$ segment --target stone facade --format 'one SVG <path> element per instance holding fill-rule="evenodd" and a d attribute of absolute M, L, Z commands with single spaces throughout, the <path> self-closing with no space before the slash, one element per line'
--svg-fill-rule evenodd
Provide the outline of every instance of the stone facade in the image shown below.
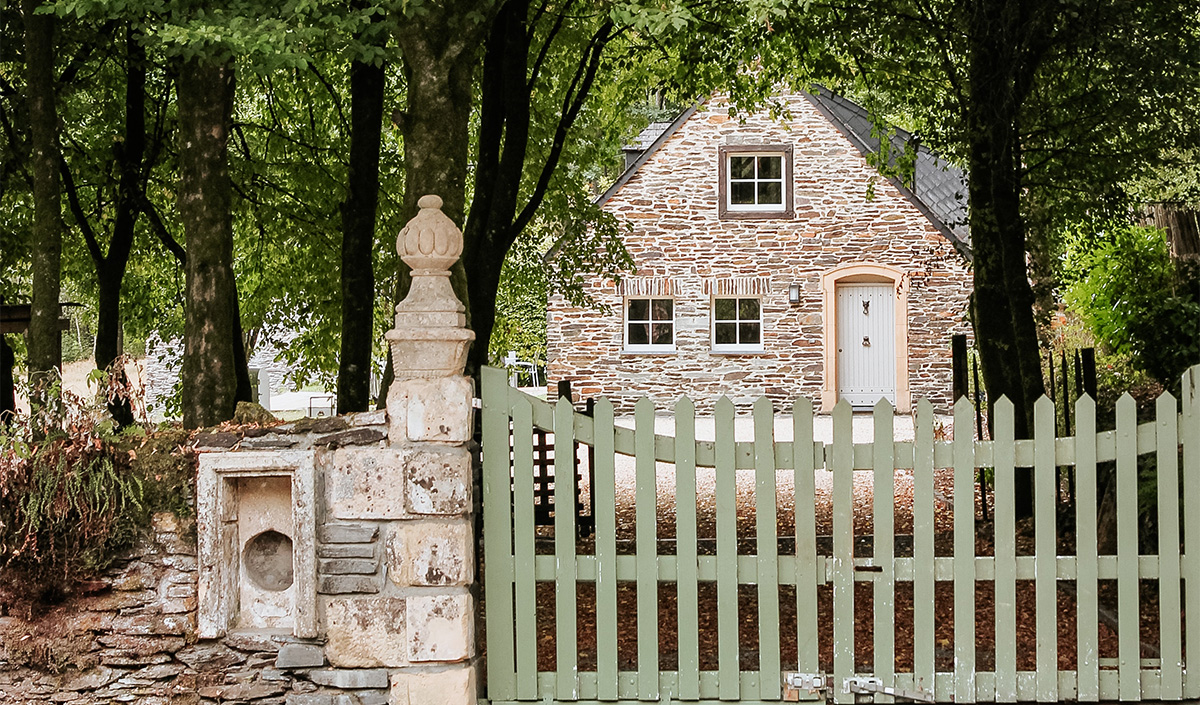
<path fill-rule="evenodd" d="M 869 265 L 889 274 L 907 299 L 907 340 L 897 340 L 897 354 L 908 353 L 896 386 L 908 386 L 896 403 L 902 412 L 919 397 L 929 398 L 943 414 L 950 408 L 951 378 L 950 335 L 970 331 L 966 317 L 971 281 L 966 262 L 943 233 L 903 194 L 869 165 L 854 145 L 803 96 L 782 97 L 791 118 L 776 121 L 761 113 L 733 119 L 722 99 L 712 99 L 687 118 L 602 205 L 630 228 L 624 241 L 637 269 L 620 283 L 596 280 L 588 290 L 608 311 L 572 307 L 560 297 L 551 297 L 548 315 L 548 375 L 553 389 L 557 380 L 569 379 L 579 397 L 606 396 L 627 413 L 639 396 L 651 396 L 662 410 L 686 393 L 703 413 L 725 394 L 743 409 L 764 394 L 785 410 L 797 395 L 809 396 L 828 410 L 837 399 L 829 373 L 827 289 L 841 266 Z M 794 216 L 763 219 L 722 218 L 719 212 L 718 149 L 743 145 L 790 146 L 793 162 Z M 762 298 L 762 351 L 742 353 L 714 352 L 710 341 L 711 296 L 717 293 L 751 293 Z M 674 299 L 675 349 L 668 352 L 632 352 L 624 346 L 623 302 L 630 295 L 664 295 Z M 789 303 L 790 286 L 799 285 L 800 303 Z"/>

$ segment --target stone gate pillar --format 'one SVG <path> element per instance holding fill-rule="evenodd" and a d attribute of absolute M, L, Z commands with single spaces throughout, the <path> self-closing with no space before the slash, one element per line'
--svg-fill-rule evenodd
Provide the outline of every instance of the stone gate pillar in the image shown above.
<path fill-rule="evenodd" d="M 471 457 L 466 445 L 473 434 L 473 381 L 463 374 L 467 353 L 475 334 L 465 327 L 464 306 L 456 299 L 449 280 L 449 267 L 461 256 L 462 233 L 440 209 L 442 200 L 430 194 L 419 199 L 420 211 L 397 236 L 397 251 L 412 270 L 412 286 L 406 298 L 396 307 L 395 328 L 387 332 L 396 377 L 388 393 L 389 449 L 386 458 L 375 464 L 376 456 L 344 457 L 330 475 L 330 512 L 340 518 L 378 519 L 388 579 L 377 595 L 332 598 L 325 604 L 328 639 L 326 650 L 331 665 L 345 668 L 386 667 L 390 681 L 390 698 L 392 705 L 472 705 L 477 701 L 473 601 L 469 588 L 474 580 L 471 480 Z"/>

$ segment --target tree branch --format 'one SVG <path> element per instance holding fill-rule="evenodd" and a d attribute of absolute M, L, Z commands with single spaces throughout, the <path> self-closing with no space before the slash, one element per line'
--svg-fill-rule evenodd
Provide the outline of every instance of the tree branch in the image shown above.
<path fill-rule="evenodd" d="M 102 268 L 106 259 L 96 238 L 93 230 L 83 210 L 78 197 L 77 189 L 66 160 L 60 154 L 59 163 L 59 171 L 68 200 L 70 209 L 83 236 L 89 253 L 98 269 Z"/>
<path fill-rule="evenodd" d="M 146 214 L 152 230 L 160 241 L 182 266 L 186 266 L 187 260 L 186 251 L 170 233 L 167 229 L 156 207 L 146 196 L 145 191 L 139 191 L 138 195 L 142 211 Z"/>

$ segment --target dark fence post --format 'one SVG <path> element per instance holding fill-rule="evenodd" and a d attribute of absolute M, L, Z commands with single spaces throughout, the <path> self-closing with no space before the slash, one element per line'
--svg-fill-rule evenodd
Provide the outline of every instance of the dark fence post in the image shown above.
<path fill-rule="evenodd" d="M 952 336 L 952 402 L 956 402 L 967 394 L 968 384 L 968 355 L 966 334 L 957 334 Z"/>
<path fill-rule="evenodd" d="M 13 371 L 15 363 L 15 354 L 12 348 L 8 346 L 6 336 L 0 328 L 0 425 L 6 425 L 15 413 L 15 381 Z M 0 295 L 0 313 L 4 306 L 4 298 Z M 0 314 L 0 320 L 5 318 Z"/>
<path fill-rule="evenodd" d="M 1096 373 L 1095 352 L 1095 348 L 1084 348 L 1082 352 L 1083 384 L 1085 392 L 1095 400 L 1097 395 L 1097 380 Z"/>
<path fill-rule="evenodd" d="M 573 404 L 574 402 L 571 389 L 571 381 L 568 379 L 558 381 L 557 386 L 558 398 L 565 398 Z"/>

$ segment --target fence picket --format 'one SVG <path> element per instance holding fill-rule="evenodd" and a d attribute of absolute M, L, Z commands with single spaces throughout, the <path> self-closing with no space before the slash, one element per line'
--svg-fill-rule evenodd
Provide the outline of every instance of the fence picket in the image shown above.
<path fill-rule="evenodd" d="M 1055 460 L 1055 405 L 1044 395 L 1034 404 L 1034 435 L 1035 563 L 1036 578 L 1035 583 L 1037 666 L 1036 688 L 1038 701 L 1055 703 L 1058 699 L 1057 630 L 1058 617 L 1057 598 L 1057 544 L 1056 521 L 1057 475 Z"/>
<path fill-rule="evenodd" d="M 935 568 L 934 529 L 934 445 L 933 408 L 928 400 L 922 399 L 918 402 L 914 443 L 913 497 L 914 534 L 913 561 L 914 626 L 913 631 L 914 647 L 914 678 L 917 687 L 928 693 L 934 693 L 935 651 L 934 572 Z"/>
<path fill-rule="evenodd" d="M 615 496 L 614 408 L 610 401 L 603 398 L 597 401 L 594 411 L 594 436 L 596 465 L 594 475 L 593 493 L 596 531 L 595 540 L 597 567 L 596 599 L 597 667 L 597 697 L 602 700 L 616 700 L 618 695 L 617 608 L 617 593 Z"/>
<path fill-rule="evenodd" d="M 560 398 L 556 404 L 554 420 L 554 449 L 555 461 L 554 492 L 554 538 L 556 562 L 555 596 L 556 628 L 556 662 L 557 666 L 556 693 L 559 700 L 578 700 L 577 635 L 575 491 L 574 444 L 574 410 L 568 398 Z"/>
<path fill-rule="evenodd" d="M 994 484 L 995 637 L 996 651 L 996 699 L 1001 702 L 1017 702 L 1017 692 L 1016 641 L 1017 637 L 1016 612 L 1015 495 L 1015 431 L 1014 406 L 1007 397 L 1001 397 L 995 404 L 993 476 Z"/>
<path fill-rule="evenodd" d="M 718 664 L 720 700 L 734 700 L 741 696 L 740 684 L 737 553 L 735 442 L 734 427 L 734 405 L 727 397 L 720 397 L 715 407 L 715 472 L 717 556 Z"/>
<path fill-rule="evenodd" d="M 1183 503 L 1190 511 L 1184 511 L 1185 531 L 1184 542 L 1185 552 L 1182 568 L 1186 589 L 1186 614 L 1200 615 L 1200 511 L 1195 510 L 1200 504 L 1200 388 L 1200 364 L 1189 369 L 1183 376 L 1181 435 L 1183 443 Z M 1185 650 L 1188 665 L 1197 664 L 1197 668 L 1188 668 L 1185 676 L 1184 695 L 1188 700 L 1200 700 L 1200 618 L 1186 621 Z"/>
<path fill-rule="evenodd" d="M 855 612 L 854 606 L 853 463 L 853 421 L 851 404 L 843 398 L 835 407 L 833 413 L 832 512 L 833 530 L 833 590 L 834 644 L 833 655 L 835 703 L 854 703 L 854 695 L 837 686 L 856 671 L 854 641 Z"/>
<path fill-rule="evenodd" d="M 657 523 L 657 494 L 655 448 L 655 424 L 653 403 L 647 398 L 640 398 L 635 405 L 635 427 L 636 529 L 638 676 L 638 697 L 642 700 L 657 700 L 659 692 Z"/>
<path fill-rule="evenodd" d="M 697 700 L 700 696 L 699 665 L 698 580 L 696 508 L 695 423 L 694 405 L 687 397 L 681 397 L 675 405 L 676 463 L 677 556 L 678 562 L 677 580 L 679 677 L 679 698 L 683 700 Z"/>
<path fill-rule="evenodd" d="M 1098 634 L 1097 499 L 1096 470 L 1096 406 L 1093 400 L 1085 394 L 1076 402 L 1076 428 L 1075 451 L 1076 475 L 1076 543 L 1077 565 L 1076 583 L 1077 603 L 1077 697 L 1082 701 L 1096 701 L 1100 700 Z"/>
<path fill-rule="evenodd" d="M 872 449 L 874 471 L 873 480 L 873 565 L 881 572 L 875 573 L 873 597 L 874 609 L 874 674 L 885 687 L 893 687 L 895 663 L 894 554 L 895 484 L 894 439 L 894 411 L 887 399 L 881 399 L 875 406 L 873 416 L 874 438 Z M 876 702 L 892 702 L 892 697 L 884 695 L 876 698 Z"/>
<path fill-rule="evenodd" d="M 1158 483 L 1158 534 L 1159 572 L 1158 577 L 1160 621 L 1161 691 L 1158 697 L 1172 700 L 1182 698 L 1182 666 L 1181 626 L 1177 618 L 1182 610 L 1180 591 L 1178 452 L 1178 420 L 1176 400 L 1170 393 L 1164 392 L 1157 400 L 1156 408 L 1157 422 L 1156 426 L 1157 444 L 1156 470 Z"/>
<path fill-rule="evenodd" d="M 781 679 L 779 619 L 779 592 L 776 487 L 776 470 L 774 436 L 774 414 L 772 402 L 764 396 L 754 403 L 755 501 L 758 601 L 759 653 L 759 697 L 765 700 L 778 700 L 781 696 Z"/>
<path fill-rule="evenodd" d="M 976 701 L 975 664 L 975 640 L 974 489 L 975 479 L 973 409 L 969 401 L 964 397 L 955 404 L 953 449 L 954 477 L 953 499 L 955 508 L 953 515 L 954 537 L 954 660 L 955 702 L 967 703 Z"/>
<path fill-rule="evenodd" d="M 531 405 L 528 400 L 517 397 L 512 404 L 513 448 L 514 575 L 516 607 L 515 622 L 517 651 L 516 656 L 516 695 L 522 699 L 534 699 L 537 695 L 537 601 L 534 569 L 535 559 L 533 430 Z"/>
<path fill-rule="evenodd" d="M 483 504 L 485 567 L 485 589 L 488 608 L 486 616 L 488 662 L 487 667 L 487 684 L 489 697 L 496 700 L 513 698 L 515 694 L 514 630 L 512 592 L 513 567 L 512 563 L 510 438 L 507 373 L 501 369 L 485 367 L 482 372 L 483 405 L 482 409 L 483 443 L 488 450 L 483 454 L 485 496 L 489 499 Z"/>
<path fill-rule="evenodd" d="M 815 518 L 815 484 L 813 456 L 813 403 L 805 398 L 798 398 L 793 405 L 794 445 L 794 500 L 797 572 L 796 576 L 798 659 L 798 670 L 811 674 L 818 670 L 819 662 L 817 623 L 817 568 Z"/>
<path fill-rule="evenodd" d="M 1141 694 L 1140 672 L 1139 595 L 1137 525 L 1137 450 L 1136 403 L 1127 392 L 1118 400 L 1116 408 L 1116 456 L 1117 554 L 1118 582 L 1118 672 L 1119 696 L 1121 700 L 1136 700 Z"/>

